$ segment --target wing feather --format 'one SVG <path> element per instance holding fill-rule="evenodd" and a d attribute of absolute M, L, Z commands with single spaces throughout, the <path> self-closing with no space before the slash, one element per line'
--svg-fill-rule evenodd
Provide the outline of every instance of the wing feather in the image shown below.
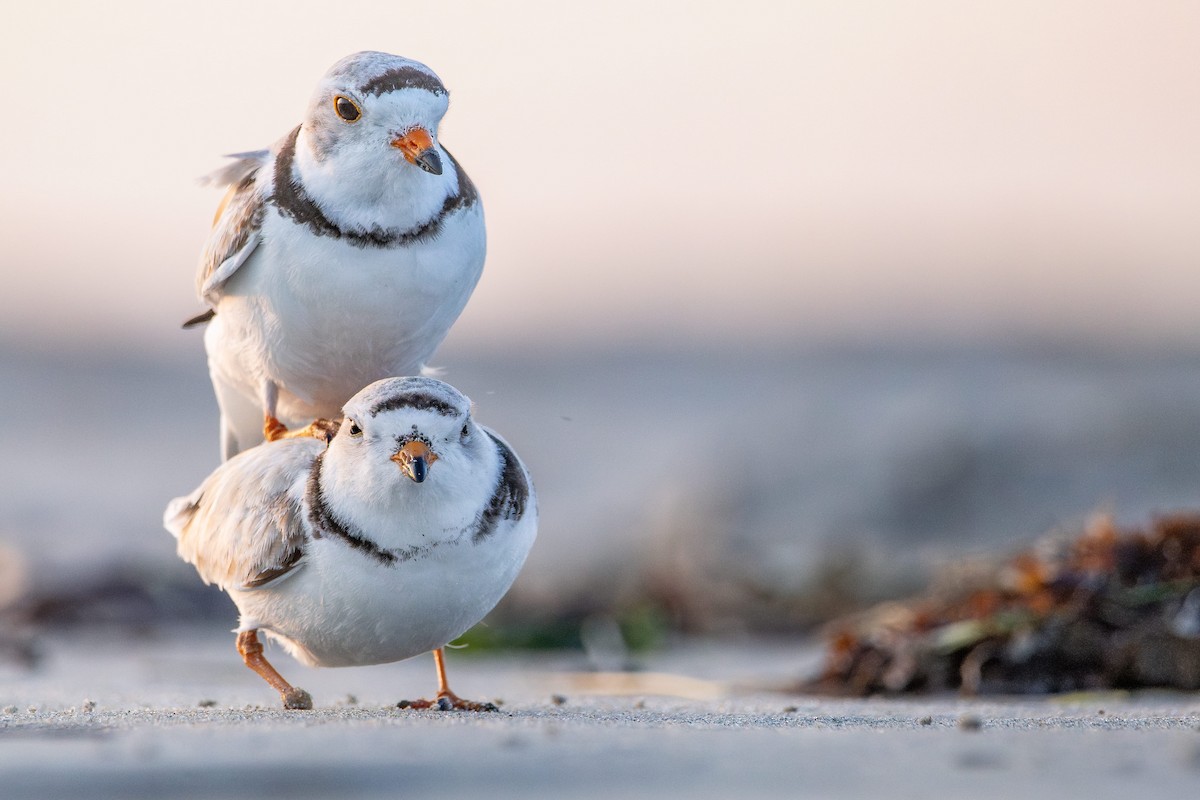
<path fill-rule="evenodd" d="M 179 556 L 195 566 L 205 583 L 216 584 L 224 590 L 257 588 L 279 579 L 301 566 L 309 531 L 303 508 L 305 483 L 314 459 L 326 446 L 316 439 L 295 438 L 253 448 L 220 465 L 191 495 L 173 500 L 164 514 L 164 525 L 177 539 Z"/>
<path fill-rule="evenodd" d="M 222 187 L 236 185 L 269 161 L 270 152 L 267 148 L 259 150 L 225 155 L 231 162 L 201 178 L 200 183 L 205 186 Z"/>
<path fill-rule="evenodd" d="M 247 260 L 259 243 L 265 203 L 258 179 L 262 167 L 268 163 L 268 150 L 235 155 L 233 163 L 211 174 L 204 181 L 210 185 L 230 186 L 218 207 L 212 231 L 202 254 L 197 279 L 197 290 L 202 300 L 214 307 L 219 300 L 221 291 L 229 279 Z"/>

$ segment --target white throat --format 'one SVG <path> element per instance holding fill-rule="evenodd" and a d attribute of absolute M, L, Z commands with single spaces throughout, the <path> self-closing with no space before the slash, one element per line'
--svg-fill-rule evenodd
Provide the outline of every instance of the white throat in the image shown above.
<path fill-rule="evenodd" d="M 429 478 L 422 484 L 411 483 L 392 462 L 378 465 L 379 471 L 368 480 L 338 459 L 351 453 L 334 453 L 331 448 L 324 456 L 321 472 L 324 498 L 329 508 L 340 521 L 358 530 L 368 531 L 381 547 L 394 548 L 427 545 L 434 542 L 457 541 L 469 535 L 484 506 L 489 500 L 498 477 L 498 460 L 494 451 L 485 451 L 473 468 L 452 470 L 440 462 L 432 465 Z M 368 485 L 385 489 L 364 494 L 363 487 Z"/>
<path fill-rule="evenodd" d="M 399 152 L 382 143 L 377 150 L 337 149 L 322 160 L 317 159 L 306 131 L 302 126 L 296 142 L 293 172 L 306 192 L 328 219 L 340 228 L 364 232 L 380 230 L 398 232 L 407 232 L 427 223 L 439 213 L 449 192 L 448 175 L 432 175 L 405 161 Z"/>

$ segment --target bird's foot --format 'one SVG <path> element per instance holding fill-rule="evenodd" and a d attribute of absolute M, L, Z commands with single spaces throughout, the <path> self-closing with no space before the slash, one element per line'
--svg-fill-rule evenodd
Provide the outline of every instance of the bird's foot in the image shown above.
<path fill-rule="evenodd" d="M 313 701 L 311 695 L 306 691 L 296 687 L 292 687 L 281 693 L 284 709 L 289 710 L 311 710 L 313 707 Z"/>
<path fill-rule="evenodd" d="M 239 631 L 236 642 L 238 651 L 247 666 L 254 671 L 280 693 L 284 709 L 291 710 L 310 710 L 314 707 L 311 695 L 307 692 L 291 685 L 281 676 L 263 655 L 263 646 L 257 637 L 257 630 Z"/>
<path fill-rule="evenodd" d="M 302 429 L 287 433 L 285 437 L 309 437 L 318 439 L 330 443 L 340 428 L 341 419 L 332 419 L 318 418 Z"/>
<path fill-rule="evenodd" d="M 264 424 L 263 431 L 264 439 L 268 442 L 272 442 L 286 437 L 289 432 L 287 427 L 274 416 L 267 413 L 264 417 Z"/>
<path fill-rule="evenodd" d="M 271 442 L 287 438 L 316 438 L 327 443 L 331 441 L 338 431 L 341 424 L 341 419 L 331 419 L 319 418 L 303 428 L 295 430 L 290 430 L 275 417 L 268 414 L 264 418 L 264 437 L 266 441 Z"/>
<path fill-rule="evenodd" d="M 463 699 L 448 691 L 439 694 L 434 700 L 422 699 L 413 701 L 402 700 L 397 703 L 397 707 L 403 709 L 422 710 L 488 712 L 495 712 L 499 710 L 496 704 L 489 702 L 482 703 Z"/>

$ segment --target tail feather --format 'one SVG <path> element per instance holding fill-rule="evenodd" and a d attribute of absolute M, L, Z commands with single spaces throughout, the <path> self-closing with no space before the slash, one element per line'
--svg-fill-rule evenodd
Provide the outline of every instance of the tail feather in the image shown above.
<path fill-rule="evenodd" d="M 182 329 L 189 329 L 206 323 L 212 320 L 216 314 L 215 310 L 211 308 L 185 321 L 181 326 Z"/>
<path fill-rule="evenodd" d="M 198 507 L 202 494 L 198 491 L 190 495 L 175 498 L 169 502 L 163 516 L 164 527 L 178 540 L 183 530 L 190 521 Z"/>

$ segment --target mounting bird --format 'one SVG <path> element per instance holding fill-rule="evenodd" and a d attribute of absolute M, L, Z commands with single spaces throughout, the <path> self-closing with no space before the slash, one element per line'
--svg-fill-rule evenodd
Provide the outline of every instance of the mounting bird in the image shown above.
<path fill-rule="evenodd" d="M 420 62 L 380 52 L 360 52 L 340 60 L 320 80 L 303 121 L 268 150 L 237 154 L 233 163 L 209 177 L 211 183 L 229 186 L 201 258 L 197 290 L 209 309 L 186 323 L 185 327 L 208 322 L 205 338 L 210 374 L 221 411 L 220 440 L 223 459 L 319 418 L 332 418 L 357 389 L 387 376 L 419 374 L 462 310 L 481 276 L 486 250 L 485 220 L 478 192 L 464 170 L 438 140 L 439 124 L 448 108 L 448 92 L 436 74 Z"/>

